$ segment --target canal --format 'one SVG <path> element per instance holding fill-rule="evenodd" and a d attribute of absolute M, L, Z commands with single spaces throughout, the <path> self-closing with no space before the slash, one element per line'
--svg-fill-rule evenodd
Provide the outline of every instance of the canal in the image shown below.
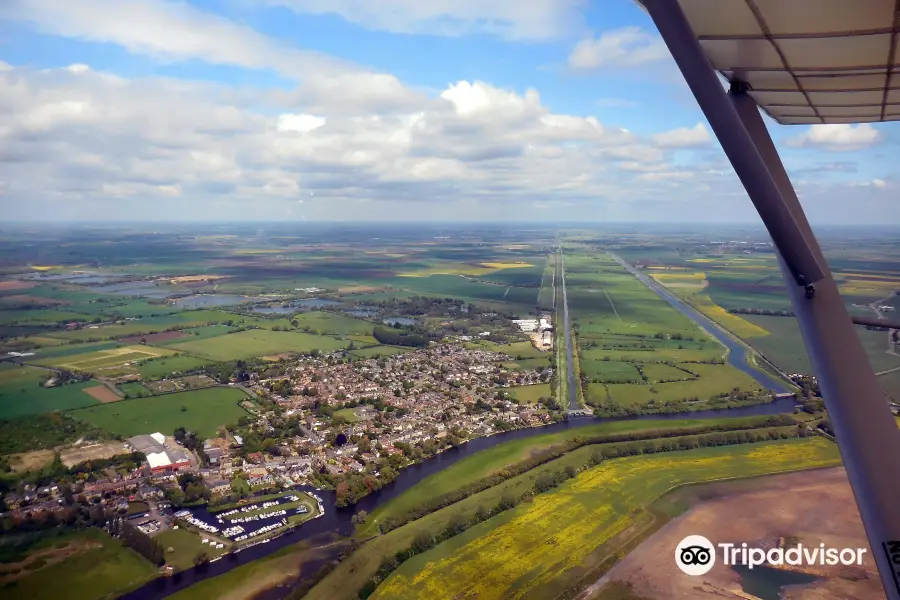
<path fill-rule="evenodd" d="M 728 364 L 751 376 L 762 386 L 777 393 L 791 393 L 795 390 L 784 381 L 758 369 L 749 362 L 749 352 L 747 347 L 737 341 L 723 331 L 709 318 L 679 299 L 675 295 L 615 254 L 608 252 L 610 256 L 645 285 L 684 315 L 696 323 L 705 331 L 728 348 Z"/>

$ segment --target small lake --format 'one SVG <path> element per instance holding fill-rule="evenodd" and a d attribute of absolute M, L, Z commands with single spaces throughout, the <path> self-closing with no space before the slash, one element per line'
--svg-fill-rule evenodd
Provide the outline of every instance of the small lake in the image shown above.
<path fill-rule="evenodd" d="M 51 274 L 38 272 L 24 275 L 19 278 L 23 279 L 41 281 L 56 281 L 80 284 L 103 283 L 121 279 L 128 276 L 123 274 L 119 275 L 94 273 L 61 273 Z"/>
<path fill-rule="evenodd" d="M 231 306 L 260 300 L 257 298 L 246 296 L 223 294 L 199 294 L 177 299 L 172 302 L 177 306 L 187 308 L 210 307 Z"/>
<path fill-rule="evenodd" d="M 325 299 L 312 298 L 296 301 L 294 304 L 299 307 L 304 309 L 315 308 L 322 308 L 336 306 L 342 304 L 340 301 Z"/>
<path fill-rule="evenodd" d="M 412 318 L 400 316 L 391 316 L 383 319 L 382 322 L 388 325 L 400 324 L 403 325 L 416 325 L 416 320 Z"/>
<path fill-rule="evenodd" d="M 365 318 L 370 318 L 375 317 L 378 313 L 378 308 L 370 308 L 360 307 L 358 308 L 352 309 L 345 311 L 349 314 L 356 317 Z"/>
<path fill-rule="evenodd" d="M 741 586 L 743 591 L 764 600 L 780 600 L 784 586 L 801 585 L 807 585 L 817 580 L 817 576 L 765 566 L 757 566 L 752 569 L 744 565 L 733 565 L 732 568 L 741 576 Z"/>
<path fill-rule="evenodd" d="M 159 298 L 165 298 L 170 295 L 180 293 L 187 292 L 187 289 L 173 286 L 166 284 L 160 284 L 154 281 L 133 281 L 91 286 L 88 291 L 99 294 L 107 294 L 138 297 Z"/>

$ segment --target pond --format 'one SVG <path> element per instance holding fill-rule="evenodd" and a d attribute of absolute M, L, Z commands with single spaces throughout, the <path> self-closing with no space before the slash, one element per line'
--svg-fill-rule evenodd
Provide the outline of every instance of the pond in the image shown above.
<path fill-rule="evenodd" d="M 416 320 L 412 318 L 400 316 L 392 316 L 384 318 L 382 322 L 388 325 L 400 324 L 403 325 L 416 325 Z"/>
<path fill-rule="evenodd" d="M 326 299 L 312 298 L 300 300 L 294 303 L 297 306 L 304 309 L 315 308 L 322 308 L 336 306 L 342 304 L 340 301 Z"/>
<path fill-rule="evenodd" d="M 177 306 L 188 308 L 209 307 L 214 306 L 218 307 L 236 305 L 260 300 L 257 298 L 246 296 L 223 294 L 199 294 L 173 300 L 173 303 Z"/>
<path fill-rule="evenodd" d="M 349 314 L 356 317 L 365 318 L 370 318 L 375 317 L 378 313 L 378 309 L 369 307 L 359 307 L 354 309 L 350 309 L 346 311 Z"/>
<path fill-rule="evenodd" d="M 756 566 L 752 569 L 744 565 L 733 565 L 732 568 L 741 576 L 741 584 L 743 591 L 764 600 L 780 600 L 784 586 L 801 585 L 806 585 L 817 581 L 817 576 L 765 566 Z"/>
<path fill-rule="evenodd" d="M 37 272 L 25 275 L 21 277 L 22 279 L 42 281 L 58 281 L 79 284 L 103 283 L 120 279 L 127 276 L 125 275 L 101 274 L 97 273 L 68 273 L 50 274 Z"/>

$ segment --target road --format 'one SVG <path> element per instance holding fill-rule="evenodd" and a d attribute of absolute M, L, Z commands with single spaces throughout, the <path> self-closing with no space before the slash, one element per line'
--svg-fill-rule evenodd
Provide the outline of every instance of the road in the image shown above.
<path fill-rule="evenodd" d="M 560 287 L 562 294 L 562 310 L 563 316 L 562 323 L 557 323 L 557 326 L 563 326 L 564 330 L 566 353 L 566 376 L 568 384 L 569 407 L 568 411 L 580 411 L 582 408 L 578 400 L 578 395 L 576 386 L 578 382 L 575 375 L 574 370 L 573 344 L 572 340 L 570 319 L 567 300 L 564 264 L 561 245 L 558 248 L 558 268 L 560 275 Z"/>
<path fill-rule="evenodd" d="M 870 304 L 869 303 L 869 308 L 874 311 L 879 320 L 887 318 L 880 309 L 879 306 L 887 304 L 898 293 L 892 292 L 887 296 Z M 887 344 L 886 353 L 895 356 L 900 356 L 897 352 L 894 342 L 893 334 L 893 330 L 887 330 Z M 876 373 L 876 375 L 882 375 L 894 372 L 900 370 L 900 366 L 884 370 Z"/>
<path fill-rule="evenodd" d="M 665 288 L 654 281 L 615 254 L 608 252 L 611 257 L 646 286 L 720 342 L 728 348 L 728 364 L 751 376 L 762 386 L 777 393 L 791 393 L 795 391 L 790 385 L 756 368 L 748 361 L 750 350 L 721 329 L 710 319 L 679 299 Z"/>

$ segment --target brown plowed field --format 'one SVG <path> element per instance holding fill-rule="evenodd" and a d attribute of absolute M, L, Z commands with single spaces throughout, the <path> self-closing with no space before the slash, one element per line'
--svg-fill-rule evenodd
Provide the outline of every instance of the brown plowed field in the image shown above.
<path fill-rule="evenodd" d="M 106 386 L 101 385 L 82 389 L 82 391 L 90 395 L 102 403 L 106 403 L 115 402 L 123 399 Z"/>
<path fill-rule="evenodd" d="M 738 575 L 722 562 L 720 553 L 713 569 L 704 576 L 690 577 L 679 571 L 674 559 L 674 549 L 681 540 L 691 534 L 703 535 L 715 543 L 732 542 L 765 548 L 776 547 L 782 537 L 794 538 L 790 545 L 800 543 L 808 547 L 817 547 L 821 541 L 831 547 L 867 548 L 862 567 L 832 566 L 794 567 L 823 577 L 810 585 L 785 587 L 782 598 L 794 600 L 881 600 L 885 598 L 845 470 L 840 467 L 757 478 L 733 485 L 728 483 L 708 485 L 697 489 L 705 499 L 659 530 L 621 561 L 582 598 L 603 599 L 602 584 L 614 581 L 630 583 L 635 596 L 654 600 L 683 599 L 751 599 L 756 598 L 742 591 Z M 698 499 L 685 496 L 685 501 L 692 502 Z"/>

